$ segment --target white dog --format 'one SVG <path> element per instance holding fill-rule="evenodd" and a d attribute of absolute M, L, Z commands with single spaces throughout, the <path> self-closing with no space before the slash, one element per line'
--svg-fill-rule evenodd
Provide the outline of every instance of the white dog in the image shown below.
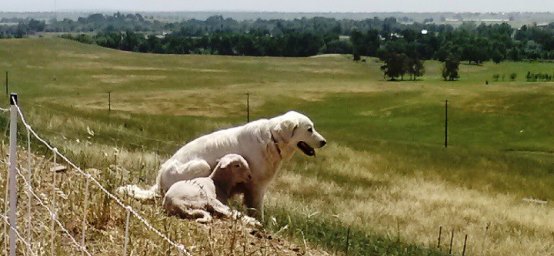
<path fill-rule="evenodd" d="M 321 148 L 326 144 L 326 140 L 315 130 L 313 122 L 306 116 L 292 110 L 285 114 L 269 119 L 263 119 L 251 122 L 245 125 L 214 132 L 196 139 L 186 144 L 162 165 L 158 173 L 157 183 L 148 190 L 142 189 L 134 185 L 129 185 L 118 189 L 120 191 L 138 199 L 150 199 L 160 195 L 164 195 L 171 185 L 182 180 L 189 180 L 199 177 L 207 177 L 217 163 L 217 159 L 227 154 L 239 154 L 247 160 L 252 173 L 252 180 L 234 191 L 244 193 L 244 203 L 250 209 L 249 214 L 263 218 L 263 199 L 269 184 L 276 174 L 283 159 L 289 159 L 294 153 L 296 149 L 300 149 L 303 153 L 309 156 L 315 156 L 315 148 Z"/>

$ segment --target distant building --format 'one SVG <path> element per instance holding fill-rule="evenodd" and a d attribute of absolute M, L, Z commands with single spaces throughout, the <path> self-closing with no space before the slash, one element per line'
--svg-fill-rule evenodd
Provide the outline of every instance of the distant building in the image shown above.
<path fill-rule="evenodd" d="M 497 23 L 508 22 L 511 20 L 507 19 L 482 19 L 479 21 L 489 23 Z"/>
<path fill-rule="evenodd" d="M 393 38 L 404 38 L 404 36 L 400 34 L 396 33 L 390 33 L 390 37 Z"/>
<path fill-rule="evenodd" d="M 163 31 L 161 34 L 156 35 L 157 38 L 162 39 L 166 37 L 166 35 L 170 33 L 170 32 Z"/>

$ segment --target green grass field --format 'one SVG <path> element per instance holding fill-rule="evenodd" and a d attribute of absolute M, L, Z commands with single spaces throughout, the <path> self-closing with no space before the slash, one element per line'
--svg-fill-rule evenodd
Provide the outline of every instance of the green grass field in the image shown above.
<path fill-rule="evenodd" d="M 23 109 L 36 129 L 70 157 L 81 159 L 84 167 L 106 168 L 109 164 L 103 153 L 117 148 L 122 152 L 119 163 L 130 172 L 119 183 L 153 184 L 159 162 L 168 157 L 183 144 L 202 134 L 244 123 L 246 119 L 246 92 L 250 93 L 251 119 L 271 117 L 293 109 L 307 114 L 331 144 L 319 151 L 315 159 L 298 154 L 283 167 L 266 199 L 266 228 L 286 234 L 296 241 L 334 253 L 345 254 L 348 242 L 348 255 L 424 255 L 445 253 L 451 230 L 455 231 L 454 250 L 461 255 L 463 235 L 468 234 L 467 252 L 472 255 L 554 255 L 554 88 L 554 83 L 525 82 L 526 71 L 554 73 L 554 63 L 487 63 L 482 66 L 461 64 L 460 81 L 444 83 L 440 76 L 440 62 L 426 61 L 426 75 L 418 81 L 386 82 L 375 59 L 354 64 L 348 56 L 320 56 L 308 58 L 287 58 L 141 54 L 117 51 L 53 38 L 44 39 L 0 40 L 0 71 L 9 71 L 10 91 L 18 92 Z M 449 101 L 449 147 L 444 149 L 444 102 Z M 442 247 L 436 248 L 439 226 L 443 227 Z M 524 198 L 546 200 L 546 205 L 527 203 Z M 492 82 L 493 74 L 505 74 L 505 81 Z M 515 82 L 507 79 L 511 73 L 518 73 Z M 108 92 L 111 92 L 111 110 L 108 114 Z M 95 132 L 94 136 L 87 135 L 87 126 Z"/>

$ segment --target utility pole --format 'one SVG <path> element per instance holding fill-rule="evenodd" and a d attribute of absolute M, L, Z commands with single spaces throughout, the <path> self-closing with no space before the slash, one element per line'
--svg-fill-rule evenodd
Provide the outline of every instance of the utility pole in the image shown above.
<path fill-rule="evenodd" d="M 445 103 L 445 115 L 444 132 L 444 147 L 447 148 L 448 144 L 448 100 L 446 100 Z"/>
<path fill-rule="evenodd" d="M 8 85 L 9 79 L 9 75 L 8 71 L 6 71 L 5 82 L 5 90 L 7 97 L 9 94 L 9 83 Z"/>
<path fill-rule="evenodd" d="M 247 105 L 246 109 L 247 113 L 247 123 L 248 123 L 250 119 L 250 115 L 249 102 L 249 93 L 246 93 L 247 98 L 247 102 L 246 106 Z"/>

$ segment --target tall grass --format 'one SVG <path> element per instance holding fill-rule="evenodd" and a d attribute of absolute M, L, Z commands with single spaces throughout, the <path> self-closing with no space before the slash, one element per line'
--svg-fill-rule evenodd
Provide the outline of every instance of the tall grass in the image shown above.
<path fill-rule="evenodd" d="M 38 149 L 31 157 L 33 193 L 38 196 L 42 205 L 37 198 L 31 197 L 32 213 L 31 227 L 27 223 L 28 214 L 27 210 L 28 202 L 26 182 L 19 176 L 18 225 L 19 231 L 26 241 L 30 241 L 33 253 L 29 253 L 23 241 L 19 239 L 17 255 L 38 255 L 54 253 L 58 255 L 80 255 L 81 238 L 84 233 L 86 249 L 93 255 L 110 255 L 123 252 L 125 237 L 126 210 L 118 205 L 95 185 L 70 167 L 67 171 L 55 174 L 50 169 L 55 166 L 51 152 Z M 172 217 L 167 217 L 160 208 L 155 206 L 160 202 L 141 202 L 128 198 L 123 198 L 124 202 L 132 207 L 148 220 L 150 224 L 174 241 L 185 246 L 187 250 L 195 255 L 295 255 L 300 252 L 310 255 L 321 255 L 323 252 L 316 248 L 307 248 L 298 246 L 268 232 L 243 226 L 240 222 L 217 220 L 209 225 L 204 225 Z M 81 168 L 101 182 L 102 186 L 111 191 L 123 184 L 123 175 L 128 174 L 127 167 L 149 166 L 157 162 L 150 154 L 132 153 L 123 150 L 116 153 L 112 150 L 94 146 L 84 147 L 75 152 L 71 146 L 63 151 L 76 160 Z M 176 249 L 149 229 L 131 214 L 129 229 L 129 242 L 127 251 L 129 255 L 180 255 Z M 27 153 L 20 148 L 18 157 L 19 167 L 23 176 L 27 176 Z M 7 176 L 6 163 L 0 166 L 0 190 L 5 191 Z M 52 227 L 52 217 L 47 208 L 56 212 L 56 219 L 60 221 L 69 234 L 56 224 Z M 2 244 L 8 240 L 8 233 L 4 232 L 1 237 Z M 79 245 L 72 243 L 70 237 L 76 239 Z M 1 198 L 2 207 L 8 203 Z M 57 160 L 57 164 L 68 165 Z M 0 226 L 8 227 L 3 221 Z M 92 165 L 99 168 L 86 168 Z M 6 147 L 0 148 L 5 153 Z"/>
<path fill-rule="evenodd" d="M 330 143 L 314 159 L 298 155 L 284 164 L 266 199 L 267 229 L 292 237 L 300 245 L 295 251 L 321 246 L 331 253 L 367 255 L 396 254 L 426 255 L 446 252 L 444 235 L 441 248 L 435 249 L 440 226 L 447 235 L 455 231 L 454 250 L 461 253 L 463 234 L 468 234 L 467 253 L 472 254 L 497 255 L 552 255 L 554 182 L 551 178 L 554 167 L 553 153 L 554 87 L 552 83 L 529 83 L 523 80 L 526 71 L 545 72 L 554 68 L 552 63 L 510 63 L 461 66 L 461 80 L 453 83 L 445 82 L 440 78 L 440 62 L 426 62 L 427 75 L 421 81 L 389 83 L 383 80 L 375 59 L 364 64 L 351 62 L 347 56 L 316 58 L 272 58 L 205 56 L 177 56 L 125 53 L 58 39 L 0 40 L 0 69 L 10 69 L 11 88 L 20 93 L 20 102 L 35 128 L 82 166 L 97 168 L 117 185 L 131 183 L 152 185 L 159 164 L 183 144 L 200 135 L 219 129 L 245 123 L 245 93 L 250 91 L 251 119 L 274 116 L 292 109 L 308 114 Z M 449 99 L 449 148 L 443 149 L 444 102 Z M 124 215 L 111 207 L 114 220 L 104 223 L 120 236 Z M 494 82 L 486 86 L 484 82 L 495 73 L 519 73 L 518 80 Z M 143 205 L 130 200 L 155 220 L 163 215 L 155 205 Z M 199 250 L 210 253 L 210 241 L 200 237 Z M 524 197 L 545 200 L 547 205 L 536 205 L 523 201 Z M 114 163 L 114 147 L 118 150 L 118 166 L 123 168 L 107 172 Z M 107 111 L 107 91 L 112 91 L 112 112 Z M 180 226 L 185 230 L 195 230 L 191 223 Z M 100 239 L 97 245 L 108 244 L 108 239 Z M 95 198 L 99 207 L 103 198 Z M 144 247 L 154 246 L 143 240 Z M 195 244 L 192 234 L 189 243 Z"/>

